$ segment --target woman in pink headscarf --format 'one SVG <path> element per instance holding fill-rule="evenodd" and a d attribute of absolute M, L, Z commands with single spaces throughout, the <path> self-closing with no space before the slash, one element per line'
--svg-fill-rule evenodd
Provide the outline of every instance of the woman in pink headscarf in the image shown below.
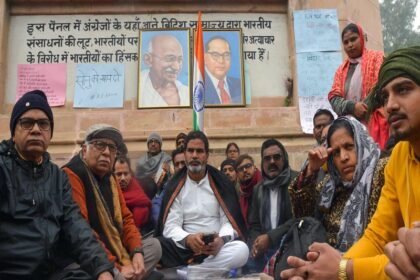
<path fill-rule="evenodd" d="M 383 61 L 384 55 L 381 51 L 370 50 L 365 48 L 364 33 L 359 25 L 352 23 L 344 28 L 342 32 L 342 41 L 344 49 L 348 57 L 336 71 L 333 84 L 328 96 L 330 102 L 333 109 L 339 116 L 352 115 L 367 126 L 370 134 L 374 140 L 383 149 L 389 137 L 389 128 L 383 113 L 382 108 L 377 109 L 370 115 L 369 124 L 367 120 L 368 107 L 366 103 L 366 99 L 375 85 L 378 77 L 379 69 Z"/>

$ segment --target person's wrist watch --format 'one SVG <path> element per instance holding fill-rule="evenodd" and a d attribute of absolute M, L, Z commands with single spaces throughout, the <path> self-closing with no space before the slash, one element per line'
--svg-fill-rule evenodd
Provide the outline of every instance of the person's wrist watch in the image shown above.
<path fill-rule="evenodd" d="M 348 280 L 346 268 L 347 268 L 347 264 L 348 260 L 346 259 L 341 259 L 339 264 L 338 279 L 339 280 Z"/>
<path fill-rule="evenodd" d="M 135 254 L 139 253 L 142 254 L 143 258 L 144 257 L 144 253 L 143 248 L 137 247 L 131 252 L 131 258 L 133 258 Z"/>
<path fill-rule="evenodd" d="M 226 235 L 221 237 L 224 243 L 225 244 L 231 241 L 232 239 L 233 238 L 229 235 Z"/>

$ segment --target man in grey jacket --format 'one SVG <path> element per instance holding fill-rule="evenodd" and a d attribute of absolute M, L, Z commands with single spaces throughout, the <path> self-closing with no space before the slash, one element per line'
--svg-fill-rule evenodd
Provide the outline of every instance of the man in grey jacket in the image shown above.
<path fill-rule="evenodd" d="M 78 206 L 72 201 L 71 188 L 66 175 L 55 164 L 51 162 L 47 151 L 53 132 L 54 124 L 52 111 L 43 92 L 38 89 L 25 94 L 18 100 L 13 109 L 10 123 L 11 139 L 0 142 L 0 279 L 49 279 L 53 274 L 56 280 L 69 275 L 76 275 L 74 269 L 60 270 L 55 262 L 57 248 L 71 248 L 67 253 L 79 263 L 81 268 L 77 268 L 77 275 L 84 277 L 76 279 L 97 279 L 106 280 L 114 278 L 111 273 L 113 266 L 108 260 L 104 251 L 93 235 L 90 227 L 81 216 Z"/>

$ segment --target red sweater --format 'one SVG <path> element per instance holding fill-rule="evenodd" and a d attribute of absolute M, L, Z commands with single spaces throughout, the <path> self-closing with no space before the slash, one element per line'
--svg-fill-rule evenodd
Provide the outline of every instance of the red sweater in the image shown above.
<path fill-rule="evenodd" d="M 150 200 L 136 179 L 132 178 L 129 183 L 127 189 L 123 190 L 123 194 L 127 206 L 133 214 L 134 221 L 137 227 L 141 228 L 144 225 L 149 221 L 149 217 L 151 206 L 152 205 Z"/>

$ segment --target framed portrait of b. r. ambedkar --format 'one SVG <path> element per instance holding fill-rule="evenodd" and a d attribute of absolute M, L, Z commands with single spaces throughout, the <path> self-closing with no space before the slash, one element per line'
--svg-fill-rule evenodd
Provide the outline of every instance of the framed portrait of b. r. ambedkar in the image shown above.
<path fill-rule="evenodd" d="M 138 108 L 162 108 L 185 107 L 190 107 L 191 102 L 190 87 L 190 29 L 155 29 L 151 30 L 140 30 L 139 51 Z"/>
<path fill-rule="evenodd" d="M 205 107 L 233 106 L 245 106 L 245 102 L 243 60 L 242 37 L 242 33 L 241 29 L 220 30 L 214 30 L 204 29 L 203 34 L 205 69 Z"/>

